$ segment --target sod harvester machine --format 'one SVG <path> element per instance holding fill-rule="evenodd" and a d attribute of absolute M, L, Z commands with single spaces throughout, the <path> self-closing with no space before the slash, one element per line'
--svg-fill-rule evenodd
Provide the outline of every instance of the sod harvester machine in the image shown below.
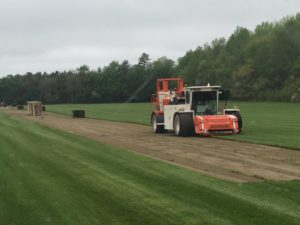
<path fill-rule="evenodd" d="M 154 107 L 151 117 L 152 126 L 155 133 L 162 133 L 167 130 L 174 131 L 177 136 L 189 136 L 196 133 L 204 136 L 208 136 L 214 133 L 227 133 L 236 134 L 241 132 L 242 126 L 242 118 L 239 109 L 226 109 L 229 91 L 221 90 L 221 86 L 210 86 L 210 83 L 206 86 L 192 86 L 188 87 L 184 85 L 184 80 L 180 78 L 166 78 L 157 80 L 157 89 L 156 94 L 153 95 L 151 101 Z M 170 89 L 168 89 L 172 84 L 176 86 Z"/>

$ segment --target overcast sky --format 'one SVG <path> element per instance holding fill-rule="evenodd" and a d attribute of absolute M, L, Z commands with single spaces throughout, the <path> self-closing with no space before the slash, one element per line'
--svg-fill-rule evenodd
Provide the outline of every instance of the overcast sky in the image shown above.
<path fill-rule="evenodd" d="M 187 50 L 195 48 L 218 37 L 227 37 L 234 31 L 237 26 L 243 26 L 253 30 L 256 25 L 264 21 L 276 21 L 288 15 L 294 15 L 300 11 L 300 0 L 152 0 L 0 0 L 0 76 L 11 74 L 31 72 L 75 69 L 81 65 L 86 64 L 93 68 L 106 65 L 113 60 L 121 61 L 127 59 L 132 63 L 136 63 L 138 57 L 144 52 L 149 53 L 151 60 L 162 56 L 166 56 L 175 60 L 179 57 L 184 55 Z"/>

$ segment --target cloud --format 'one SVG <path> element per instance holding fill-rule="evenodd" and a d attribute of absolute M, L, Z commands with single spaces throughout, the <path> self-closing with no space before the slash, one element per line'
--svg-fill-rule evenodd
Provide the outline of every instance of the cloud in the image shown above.
<path fill-rule="evenodd" d="M 0 0 L 0 76 L 8 74 L 42 71 L 66 70 L 75 68 L 83 64 L 87 64 L 94 68 L 108 64 L 112 60 L 122 60 L 127 59 L 134 64 L 142 52 L 147 52 L 153 59 L 164 56 L 176 59 L 184 54 L 187 50 L 195 48 L 218 37 L 228 37 L 238 25 L 253 29 L 258 24 L 264 21 L 278 20 L 287 15 L 295 14 L 300 7 L 300 2 L 293 0 L 260 0 L 247 1 L 229 0 L 225 1 L 217 0 L 154 0 L 150 1 L 142 0 L 46 0 Z"/>

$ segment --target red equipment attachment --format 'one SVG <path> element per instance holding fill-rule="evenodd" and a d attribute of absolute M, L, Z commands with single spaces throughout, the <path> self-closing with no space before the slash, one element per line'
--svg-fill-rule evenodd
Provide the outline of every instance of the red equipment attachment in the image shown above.
<path fill-rule="evenodd" d="M 239 131 L 238 121 L 236 116 L 232 115 L 206 115 L 200 116 L 196 115 L 194 116 L 195 132 L 196 134 L 209 135 L 212 133 L 216 133 L 221 132 L 223 133 L 227 131 L 232 133 L 238 133 Z"/>
<path fill-rule="evenodd" d="M 154 107 L 154 111 L 163 111 L 162 106 L 165 105 L 169 105 L 170 101 L 171 100 L 167 97 L 169 92 L 170 92 L 170 83 L 173 82 L 177 82 L 176 88 L 175 89 L 177 90 L 174 90 L 177 96 L 182 96 L 184 88 L 184 80 L 181 78 L 160 78 L 162 79 L 157 79 L 156 86 L 156 94 L 153 94 L 151 98 L 151 103 L 152 103 Z"/>

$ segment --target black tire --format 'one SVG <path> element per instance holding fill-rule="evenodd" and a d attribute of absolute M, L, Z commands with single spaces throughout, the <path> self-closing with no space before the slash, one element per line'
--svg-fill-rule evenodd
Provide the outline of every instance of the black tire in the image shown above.
<path fill-rule="evenodd" d="M 165 132 L 164 125 L 157 125 L 157 117 L 155 113 L 153 113 L 151 117 L 151 122 L 154 134 L 155 133 L 163 133 Z"/>
<path fill-rule="evenodd" d="M 239 111 L 235 111 L 231 114 L 234 115 L 238 118 L 238 120 L 239 132 L 243 131 L 242 130 L 243 124 L 241 113 Z"/>
<path fill-rule="evenodd" d="M 180 136 L 186 137 L 187 136 L 192 136 L 195 132 L 194 123 L 193 119 L 192 114 L 188 113 L 184 113 L 180 114 L 176 114 L 174 117 L 173 122 L 173 127 L 175 134 L 175 135 Z"/>

